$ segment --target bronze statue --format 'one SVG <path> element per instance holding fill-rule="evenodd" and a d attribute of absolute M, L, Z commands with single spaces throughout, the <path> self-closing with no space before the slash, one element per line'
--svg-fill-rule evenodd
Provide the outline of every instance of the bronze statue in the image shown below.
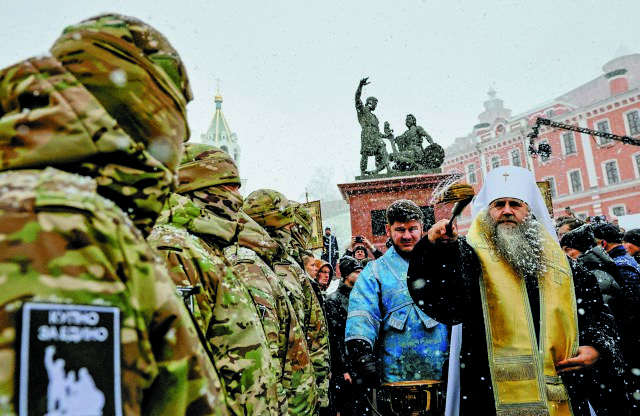
<path fill-rule="evenodd" d="M 385 123 L 385 137 L 391 141 L 394 151 L 389 158 L 394 162 L 394 169 L 402 171 L 414 171 L 439 168 L 442 164 L 444 160 L 444 152 L 441 146 L 435 143 L 429 134 L 422 127 L 417 125 L 416 118 L 411 114 L 406 115 L 406 122 L 407 130 L 402 134 L 393 139 L 392 130 Z M 428 144 L 426 148 L 422 147 L 423 138 L 427 140 Z"/>
<path fill-rule="evenodd" d="M 386 146 L 382 139 L 385 136 L 380 132 L 378 119 L 373 112 L 377 105 L 378 100 L 374 97 L 368 97 L 365 104 L 362 103 L 361 96 L 363 86 L 368 85 L 368 77 L 361 80 L 356 91 L 355 98 L 355 103 L 358 120 L 361 126 L 361 153 L 360 170 L 362 175 L 377 174 L 386 168 L 387 172 L 391 172 L 389 165 L 389 158 L 386 150 Z M 369 156 L 375 156 L 375 171 L 369 171 L 366 170 Z"/>

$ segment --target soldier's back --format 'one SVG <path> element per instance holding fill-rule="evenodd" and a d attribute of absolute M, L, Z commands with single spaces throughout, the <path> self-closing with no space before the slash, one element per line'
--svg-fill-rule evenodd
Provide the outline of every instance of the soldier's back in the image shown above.
<path fill-rule="evenodd" d="M 227 390 L 229 410 L 238 415 L 267 415 L 276 414 L 278 403 L 275 366 L 264 331 L 260 322 L 259 314 L 249 292 L 226 259 L 222 250 L 215 246 L 209 245 L 202 239 L 179 227 L 169 224 L 156 225 L 148 239 L 151 244 L 158 249 L 167 263 L 174 283 L 179 286 L 187 285 L 191 286 L 202 285 L 203 291 L 195 296 L 197 307 L 197 318 L 216 366 Z"/>
<path fill-rule="evenodd" d="M 2 333 L 0 340 L 0 414 L 16 414 L 18 401 L 29 409 L 29 414 L 101 412 L 105 414 L 143 415 L 148 414 L 226 414 L 223 390 L 216 372 L 195 335 L 194 329 L 166 271 L 138 230 L 124 213 L 110 201 L 97 195 L 95 183 L 92 179 L 48 168 L 42 171 L 14 171 L 0 174 L 0 318 Z"/>

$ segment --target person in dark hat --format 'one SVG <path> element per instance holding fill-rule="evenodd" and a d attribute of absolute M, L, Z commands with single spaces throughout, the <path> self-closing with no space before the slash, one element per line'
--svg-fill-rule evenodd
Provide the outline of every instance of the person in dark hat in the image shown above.
<path fill-rule="evenodd" d="M 350 293 L 363 267 L 358 260 L 350 256 L 343 256 L 339 262 L 342 279 L 336 291 L 328 295 L 325 302 L 325 309 L 329 333 L 331 357 L 331 368 L 334 375 L 330 381 L 330 394 L 333 411 L 343 416 L 352 414 L 353 405 L 350 398 L 353 394 L 351 377 L 347 363 L 345 347 L 345 329 L 348 312 Z"/>
<path fill-rule="evenodd" d="M 636 228 L 628 231 L 623 235 L 622 243 L 624 247 L 628 254 L 634 258 L 638 262 L 640 259 L 640 228 Z"/>
<path fill-rule="evenodd" d="M 636 328 L 640 323 L 640 265 L 626 251 L 622 244 L 623 234 L 615 224 L 603 223 L 594 224 L 594 235 L 598 244 L 601 245 L 618 266 L 619 277 L 617 281 L 626 295 L 626 308 L 625 312 L 629 323 L 629 328 Z M 640 333 L 636 331 L 623 331 L 623 337 L 624 349 L 634 353 L 629 353 L 625 356 L 630 369 L 640 369 L 640 358 L 636 352 L 640 347 Z M 630 375 L 631 394 L 640 395 L 640 374 L 636 371 Z"/>
<path fill-rule="evenodd" d="M 591 224 L 584 224 L 579 227 L 563 234 L 560 240 L 560 245 L 565 253 L 596 276 L 604 302 L 609 309 L 611 319 L 620 334 L 629 327 L 625 311 L 625 295 L 616 280 L 618 276 L 618 268 L 615 262 L 606 252 L 603 247 L 597 244 Z M 629 370 L 625 364 L 623 353 L 601 358 L 585 375 L 586 388 L 589 392 L 589 401 L 597 414 L 628 414 L 630 410 L 630 405 L 625 396 L 625 389 L 624 376 L 629 375 Z M 605 389 L 601 388 L 602 384 L 608 387 Z M 624 370 L 624 375 L 618 372 Z"/>

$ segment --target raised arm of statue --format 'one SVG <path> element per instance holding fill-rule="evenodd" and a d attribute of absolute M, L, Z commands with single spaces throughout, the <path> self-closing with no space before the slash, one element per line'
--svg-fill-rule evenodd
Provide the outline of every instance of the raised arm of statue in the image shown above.
<path fill-rule="evenodd" d="M 364 77 L 366 78 L 361 79 L 357 88 L 355 96 L 355 104 L 358 114 L 362 114 L 364 111 L 364 105 L 361 99 L 362 90 L 364 85 L 368 85 L 369 83 L 368 81 L 368 77 Z"/>

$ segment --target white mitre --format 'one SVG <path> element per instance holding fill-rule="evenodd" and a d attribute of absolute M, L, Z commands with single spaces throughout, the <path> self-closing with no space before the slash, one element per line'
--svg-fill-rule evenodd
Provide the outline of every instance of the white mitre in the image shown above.
<path fill-rule="evenodd" d="M 532 172 L 524 168 L 513 166 L 502 166 L 492 170 L 485 176 L 483 185 L 479 193 L 474 199 L 472 203 L 472 218 L 482 211 L 487 209 L 490 203 L 495 200 L 501 198 L 515 198 L 525 202 L 537 220 L 541 222 L 554 239 L 558 240 L 554 225 Z"/>

